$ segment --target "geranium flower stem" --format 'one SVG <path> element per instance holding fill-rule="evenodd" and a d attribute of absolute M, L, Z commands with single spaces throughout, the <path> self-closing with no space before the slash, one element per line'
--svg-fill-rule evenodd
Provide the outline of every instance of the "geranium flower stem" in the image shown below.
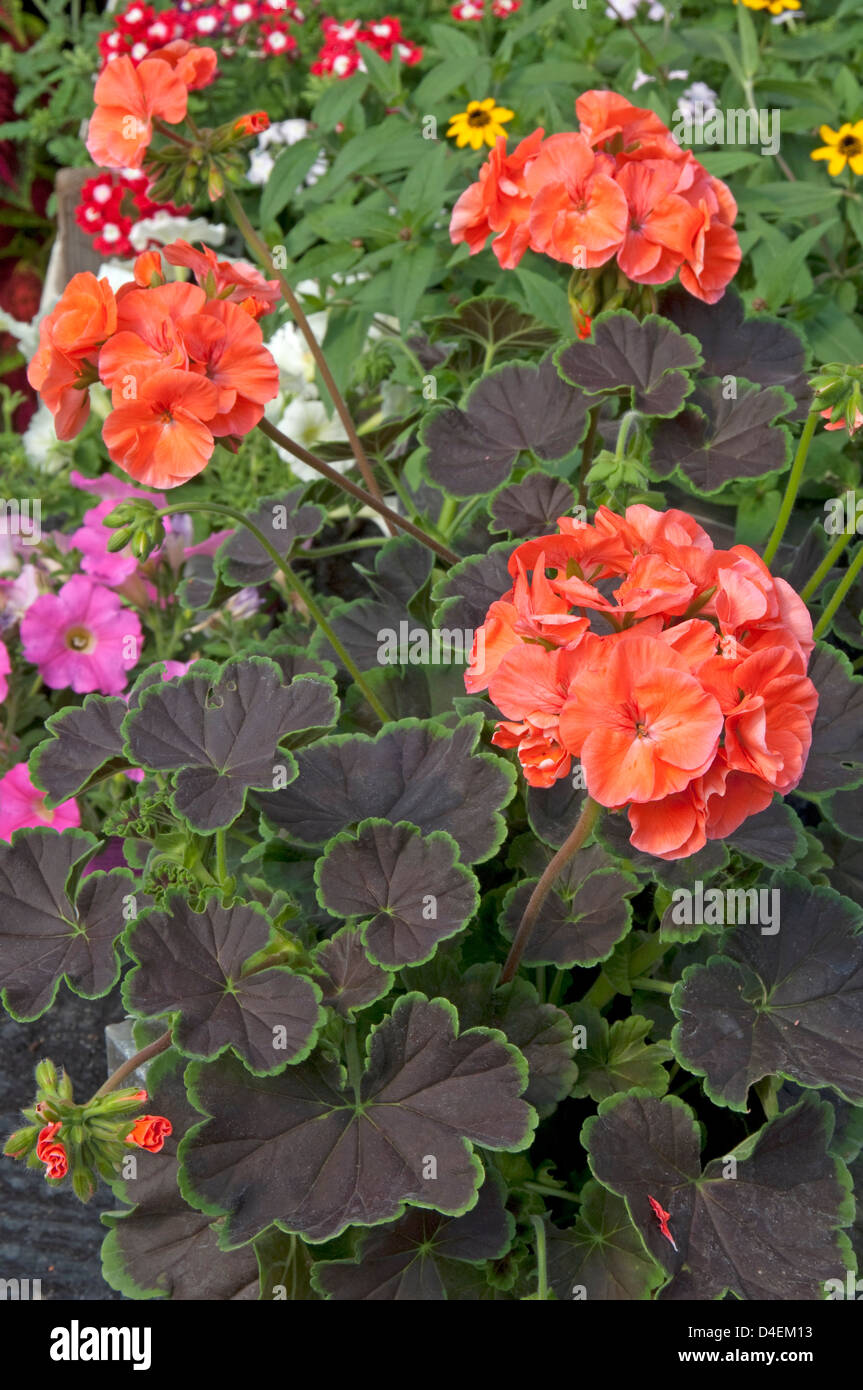
<path fill-rule="evenodd" d="M 602 809 L 599 804 L 588 798 L 583 805 L 578 821 L 562 846 L 555 854 L 532 892 L 517 930 L 500 978 L 501 985 L 510 982 L 515 976 L 542 906 L 562 870 L 588 838 Z"/>
<path fill-rule="evenodd" d="M 94 1094 L 93 1099 L 106 1095 L 115 1089 L 138 1068 L 154 1057 L 165 1051 L 171 1044 L 172 1038 L 170 1029 L 153 1042 L 136 1053 L 119 1067 Z"/>
<path fill-rule="evenodd" d="M 839 536 L 807 583 L 800 592 L 800 596 L 806 603 L 813 596 L 848 544 L 852 537 L 851 532 L 845 532 Z"/>
<path fill-rule="evenodd" d="M 542 1301 L 547 1301 L 548 1293 L 546 1247 L 546 1229 L 543 1219 L 538 1215 L 532 1215 L 531 1220 L 536 1238 L 537 1278 L 537 1300 Z"/>
<path fill-rule="evenodd" d="M 460 557 L 404 517 L 399 516 L 383 503 L 340 474 L 333 468 L 282 433 L 266 419 L 262 419 L 257 426 L 266 436 L 299 459 L 314 468 L 330 481 L 382 516 L 388 522 L 411 535 L 421 543 L 431 549 L 450 565 L 458 563 Z"/>
<path fill-rule="evenodd" d="M 304 337 L 347 435 L 353 453 L 369 491 L 380 503 L 382 498 L 371 467 L 346 404 L 335 382 L 324 354 L 286 275 L 277 269 L 276 274 L 294 320 Z M 250 248 L 264 267 L 273 268 L 270 249 L 252 226 L 235 191 L 226 185 L 224 196 L 235 222 Z"/>
<path fill-rule="evenodd" d="M 802 478 L 809 448 L 819 416 L 818 411 L 811 411 L 808 417 L 798 447 L 774 529 L 763 554 L 764 563 L 769 565 L 775 556 L 783 537 L 792 512 Z"/>
<path fill-rule="evenodd" d="M 187 503 L 161 509 L 156 515 L 163 517 L 177 513 L 214 513 L 227 516 L 245 527 L 256 539 L 282 573 L 290 587 L 307 608 L 312 618 L 322 630 L 347 671 L 361 690 L 366 700 L 382 724 L 390 721 L 391 716 L 375 695 L 340 641 L 317 603 L 287 562 L 279 553 L 259 528 L 240 512 L 232 508 L 213 503 L 199 504 Z"/>
<path fill-rule="evenodd" d="M 820 639 L 828 629 L 835 614 L 863 568 L 863 544 L 858 549 L 842 580 L 837 587 L 814 629 L 814 636 L 816 640 Z"/>

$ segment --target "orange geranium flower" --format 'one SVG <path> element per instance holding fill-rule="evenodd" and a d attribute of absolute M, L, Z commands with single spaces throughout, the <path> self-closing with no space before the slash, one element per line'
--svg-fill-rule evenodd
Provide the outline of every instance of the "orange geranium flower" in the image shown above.
<path fill-rule="evenodd" d="M 543 251 L 558 260 L 588 268 L 602 265 L 613 256 L 622 244 L 626 233 L 628 209 L 624 192 L 607 171 L 606 161 L 597 158 L 582 135 L 564 133 L 549 137 L 528 171 L 526 182 L 533 199 L 529 217 L 530 243 L 534 250 Z"/>
<path fill-rule="evenodd" d="M 682 790 L 710 767 L 718 747 L 723 724 L 720 704 L 690 672 L 684 659 L 656 638 L 633 635 L 614 645 L 606 665 L 580 672 L 559 720 L 560 740 L 572 754 L 581 758 L 588 794 L 608 807 L 656 800 Z"/>
<path fill-rule="evenodd" d="M 198 90 L 210 84 L 215 78 L 217 66 L 217 54 L 211 47 L 193 45 L 185 39 L 178 39 L 150 53 L 148 57 L 166 62 L 189 90 Z"/>
<path fill-rule="evenodd" d="M 153 133 L 153 120 L 158 117 L 173 125 L 185 119 L 189 89 L 168 62 L 147 57 L 136 68 L 129 57 L 122 56 L 109 63 L 98 78 L 94 91 L 96 107 L 89 123 L 87 149 L 96 164 L 110 168 L 140 168 Z"/>
<path fill-rule="evenodd" d="M 116 329 L 117 319 L 116 301 L 107 279 L 98 280 L 88 271 L 74 275 L 55 308 L 41 320 L 39 348 L 28 366 L 28 381 L 38 391 L 55 418 L 55 431 L 60 439 L 67 440 L 76 437 L 89 416 L 89 385 L 97 380 L 96 361 L 100 347 Z"/>
<path fill-rule="evenodd" d="M 175 487 L 203 470 L 211 456 L 215 441 L 207 422 L 217 414 L 219 394 L 216 386 L 197 372 L 171 369 L 158 371 L 145 379 L 136 399 L 116 406 L 106 420 L 101 433 L 113 460 L 138 482 L 159 489 Z"/>
<path fill-rule="evenodd" d="M 528 248 L 584 270 L 598 269 L 616 255 L 620 270 L 638 284 L 665 284 L 679 272 L 681 283 L 691 294 L 709 303 L 717 301 L 740 265 L 740 248 L 732 226 L 738 209 L 729 189 L 677 143 L 656 113 L 636 106 L 614 92 L 590 91 L 575 101 L 581 130 L 544 137 L 542 128 L 535 130 L 508 156 L 503 136 L 474 183 L 458 198 L 449 228 L 453 242 L 466 241 L 472 255 L 481 250 L 490 234 L 496 234 L 491 246 L 504 268 L 516 266 Z M 589 311 L 578 310 L 578 332 L 581 337 L 589 333 Z"/>
<path fill-rule="evenodd" d="M 164 248 L 164 255 L 170 264 L 191 269 L 199 285 L 203 287 L 210 298 L 226 299 L 239 304 L 256 319 L 272 311 L 282 296 L 278 280 L 267 281 L 255 267 L 244 261 L 219 261 L 212 249 L 203 244 L 200 252 L 181 239 Z"/>
<path fill-rule="evenodd" d="M 503 716 L 492 739 L 499 747 L 515 749 L 528 784 L 545 788 L 569 772 L 572 759 L 579 759 L 588 794 L 610 809 L 628 808 L 634 846 L 668 860 L 697 852 L 709 839 L 723 836 L 798 784 L 809 750 L 818 696 L 805 671 L 812 644 L 811 620 L 799 596 L 744 545 L 717 551 L 703 528 L 679 509 L 662 513 L 640 503 L 621 516 L 600 507 L 592 524 L 559 518 L 560 532 L 523 543 L 508 560 L 514 586 L 491 606 L 486 624 L 477 632 L 465 686 L 473 692 L 485 688 Z"/>
<path fill-rule="evenodd" d="M 184 370 L 189 366 L 189 356 L 179 327 L 180 321 L 202 312 L 207 302 L 205 294 L 198 286 L 176 282 L 147 290 L 130 287 L 118 300 L 118 331 L 102 349 L 99 359 L 100 380 L 111 389 L 114 406 L 136 398 L 139 388 L 154 371 L 176 368 Z"/>
<path fill-rule="evenodd" d="M 454 206 L 450 226 L 450 233 L 453 243 L 466 242 L 472 255 L 481 251 L 489 235 L 496 234 L 491 246 L 501 266 L 511 268 L 517 264 L 529 244 L 529 230 L 526 224 L 533 200 L 525 185 L 526 173 L 538 153 L 545 131 L 539 127 L 507 156 L 505 138 L 500 138 L 485 165 L 481 168 L 478 181 L 463 192 Z"/>
<path fill-rule="evenodd" d="M 262 332 L 256 321 L 238 304 L 224 300 L 210 300 L 204 311 L 180 322 L 180 330 L 193 362 L 192 370 L 199 372 L 218 388 L 218 412 L 207 424 L 215 436 L 243 436 L 262 418 L 264 405 L 278 394 L 279 374 L 273 357 L 264 346 Z"/>

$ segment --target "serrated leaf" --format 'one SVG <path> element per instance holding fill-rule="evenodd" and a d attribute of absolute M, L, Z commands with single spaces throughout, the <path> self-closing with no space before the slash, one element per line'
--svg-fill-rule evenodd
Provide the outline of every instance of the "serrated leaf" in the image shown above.
<path fill-rule="evenodd" d="M 177 1150 L 182 1136 L 199 1117 L 187 1099 L 176 1052 L 161 1056 L 147 1077 L 153 1111 L 169 1118 L 173 1129 L 158 1154 L 139 1149 L 134 1155 L 134 1177 L 112 1183 L 115 1194 L 133 1209 L 102 1214 L 102 1222 L 111 1228 L 102 1245 L 102 1273 L 110 1287 L 133 1299 L 169 1298 L 173 1301 L 251 1299 L 258 1298 L 258 1264 L 255 1245 L 229 1252 L 219 1251 L 217 1224 L 182 1200 L 178 1185 Z"/>
<path fill-rule="evenodd" d="M 511 542 L 501 542 L 490 547 L 485 555 L 470 557 L 453 566 L 435 586 L 432 597 L 436 605 L 435 620 L 439 625 L 460 627 L 472 631 L 481 626 L 485 620 L 490 605 L 512 589 L 512 578 L 508 569 L 508 561 L 514 547 Z"/>
<path fill-rule="evenodd" d="M 74 870 L 99 844 L 94 836 L 76 829 L 62 832 L 39 828 L 16 831 L 10 844 L 0 842 L 0 998 L 13 1017 L 23 1021 L 39 1018 L 52 1004 L 62 978 L 72 991 L 87 999 L 107 994 L 118 978 L 120 962 L 114 945 L 125 928 L 124 907 L 133 890 L 133 875 L 122 868 L 109 873 L 95 872 L 85 877 L 71 897 L 68 888 Z"/>
<path fill-rule="evenodd" d="M 465 300 L 454 313 L 431 319 L 426 326 L 436 341 L 450 337 L 457 340 L 459 356 L 467 370 L 472 371 L 489 364 L 495 358 L 516 358 L 551 347 L 557 340 L 557 333 L 526 314 L 510 300 L 493 296 Z"/>
<path fill-rule="evenodd" d="M 359 823 L 356 834 L 342 833 L 329 843 L 315 870 L 319 901 L 333 915 L 364 920 L 361 938 L 373 963 L 392 969 L 429 960 L 440 942 L 462 930 L 476 911 L 479 901 L 477 877 L 459 862 L 456 840 L 439 830 L 425 836 L 411 823 L 369 819 Z"/>
<path fill-rule="evenodd" d="M 534 1105 L 541 1116 L 549 1115 L 558 1103 L 569 1093 L 578 1071 L 573 1059 L 571 1030 L 566 1014 L 555 1006 L 541 1003 L 535 987 L 527 980 L 518 977 L 507 985 L 498 985 L 500 970 L 494 963 L 481 963 L 459 972 L 457 978 L 447 987 L 446 994 L 458 1011 L 461 1028 L 484 1026 L 500 1030 L 523 1053 L 529 1069 L 529 1082 L 524 1098 Z"/>
<path fill-rule="evenodd" d="M 812 395 L 805 373 L 807 354 L 803 341 L 795 329 L 779 318 L 762 315 L 746 317 L 742 300 L 731 286 L 715 305 L 706 305 L 678 286 L 664 293 L 661 300 L 661 311 L 685 333 L 693 335 L 698 342 L 704 359 L 702 376 L 741 379 L 763 386 L 779 385 L 785 388 L 805 415 Z"/>
<path fill-rule="evenodd" d="M 199 662 L 188 674 L 142 691 L 139 707 L 129 712 L 122 725 L 127 748 L 134 761 L 149 769 L 174 773 L 173 807 L 197 830 L 208 832 L 230 825 L 242 812 L 249 788 L 272 788 L 275 762 L 284 768 L 288 781 L 297 773 L 293 755 L 278 746 L 289 734 L 334 724 L 339 708 L 332 683 L 316 676 L 302 677 L 284 687 L 279 668 L 265 657 L 252 657 L 229 662 L 221 667 L 211 662 Z"/>
<path fill-rule="evenodd" d="M 782 471 L 788 462 L 790 447 L 787 429 L 774 423 L 788 411 L 788 399 L 782 387 L 762 387 L 739 380 L 735 397 L 726 392 L 721 381 L 711 380 L 698 386 L 685 409 L 676 418 L 660 420 L 655 430 L 650 457 L 650 468 L 656 478 L 669 478 L 676 470 L 698 492 L 704 495 L 716 493 L 732 481 L 759 478 Z"/>
<path fill-rule="evenodd" d="M 539 365 L 507 365 L 491 371 L 471 390 L 464 410 L 456 407 L 443 408 L 427 419 L 420 434 L 429 451 L 425 467 L 434 483 L 459 498 L 490 492 L 507 480 L 520 453 L 528 450 L 543 460 L 563 459 L 579 443 L 585 431 L 589 398 L 561 379 L 550 356 Z"/>
<path fill-rule="evenodd" d="M 515 1221 L 504 1208 L 500 1180 L 488 1172 L 480 1189 L 476 1205 L 464 1215 L 448 1218 L 433 1211 L 409 1210 L 398 1221 L 364 1236 L 356 1260 L 324 1261 L 314 1266 L 314 1284 L 327 1298 L 338 1301 L 441 1301 L 447 1299 L 447 1285 L 454 1261 L 478 1264 L 504 1256 L 512 1243 Z"/>
<path fill-rule="evenodd" d="M 315 953 L 315 963 L 324 1003 L 349 1020 L 356 1011 L 376 1001 L 388 992 L 392 984 L 392 975 L 370 960 L 363 945 L 360 931 L 351 927 L 344 927 L 332 937 L 320 944 Z"/>
<path fill-rule="evenodd" d="M 863 679 L 854 675 L 849 660 L 844 654 L 824 643 L 818 643 L 809 663 L 808 674 L 818 692 L 818 707 L 813 724 L 812 746 L 797 791 L 810 796 L 858 786 L 863 778 Z"/>
<path fill-rule="evenodd" d="M 34 783 L 48 793 L 45 804 L 50 809 L 75 796 L 99 772 L 108 777 L 112 770 L 111 763 L 126 767 L 120 728 L 128 709 L 127 702 L 122 698 L 88 694 L 80 706 L 70 706 L 51 715 L 44 723 L 50 737 L 36 747 L 30 757 L 29 770 Z"/>
<path fill-rule="evenodd" d="M 281 496 L 265 499 L 249 519 L 283 558 L 287 556 L 297 540 L 309 538 L 319 531 L 325 520 L 325 510 L 316 504 L 301 501 L 306 488 L 299 486 Z M 276 569 L 275 563 L 252 533 L 243 525 L 222 543 L 215 555 L 214 564 L 216 573 L 225 584 L 241 587 L 261 585 L 269 581 Z"/>
<path fill-rule="evenodd" d="M 614 868 L 602 868 L 579 880 L 577 862 L 563 871 L 542 904 L 523 957 L 524 965 L 554 964 L 560 967 L 592 965 L 608 958 L 616 945 L 629 931 L 632 910 L 627 898 L 638 890 L 637 879 Z M 507 893 L 500 927 L 507 939 L 513 939 L 537 880 L 526 880 Z"/>
<path fill-rule="evenodd" d="M 590 1096 L 594 1101 L 601 1101 L 615 1093 L 639 1087 L 656 1096 L 663 1096 L 668 1089 L 669 1075 L 663 1064 L 674 1056 L 671 1047 L 663 1043 L 648 1044 L 646 1040 L 653 1026 L 652 1020 L 635 1014 L 611 1024 L 593 1007 L 585 1004 L 575 1004 L 565 1007 L 574 1029 L 583 1029 L 584 1046 L 578 1046 L 574 1053 L 578 1067 L 578 1079 L 572 1093 L 576 1097 Z"/>
<path fill-rule="evenodd" d="M 585 1298 L 591 1302 L 630 1301 L 648 1299 L 664 1278 L 662 1270 L 646 1251 L 640 1236 L 629 1215 L 624 1201 L 592 1179 L 582 1188 L 579 1214 L 573 1226 L 562 1231 L 549 1224 L 547 1263 L 549 1284 L 560 1301 Z"/>
<path fill-rule="evenodd" d="M 853 1103 L 863 1102 L 863 910 L 831 889 L 814 886 L 801 876 L 787 872 L 773 875 L 765 892 L 778 893 L 781 918 L 777 921 L 776 898 L 769 899 L 772 920 L 767 932 L 752 924 L 737 927 L 723 941 L 723 954 L 686 970 L 671 996 L 672 1007 L 679 1021 L 671 1037 L 675 1053 L 684 1067 L 706 1077 L 705 1089 L 716 1102 L 745 1111 L 749 1087 L 766 1076 L 780 1074 L 808 1087 L 832 1086 Z"/>
<path fill-rule="evenodd" d="M 550 474 L 534 471 L 518 482 L 504 487 L 494 495 L 490 506 L 491 524 L 490 529 L 496 532 L 508 532 L 514 539 L 522 540 L 548 534 L 556 528 L 558 517 L 571 514 L 575 501 L 575 493 L 569 483 Z"/>
<path fill-rule="evenodd" d="M 253 904 L 237 903 L 226 909 L 212 896 L 201 913 L 193 912 L 181 897 L 171 898 L 168 911 L 149 911 L 140 915 L 126 937 L 125 945 L 136 966 L 124 979 L 124 1002 L 128 1010 L 145 1018 L 175 1015 L 171 1027 L 173 1045 L 187 1058 L 212 1059 L 229 1049 L 257 1074 L 270 1074 L 309 1055 L 326 1014 L 320 1006 L 321 990 L 312 982 L 281 965 L 243 974 L 247 961 L 268 944 L 273 928 L 265 913 Z"/>
<path fill-rule="evenodd" d="M 672 1278 L 660 1294 L 661 1300 L 714 1300 L 728 1291 L 744 1300 L 819 1300 L 822 1280 L 840 1274 L 845 1264 L 843 1239 L 836 1230 L 850 1222 L 853 1212 L 846 1166 L 827 1151 L 834 1120 L 830 1106 L 809 1096 L 753 1134 L 735 1151 L 736 1177 L 728 1177 L 728 1157 L 714 1158 L 702 1172 L 700 1158 L 701 1134 L 692 1110 L 676 1097 L 658 1099 L 637 1093 L 609 1098 L 583 1127 L 581 1139 L 588 1151 L 591 1170 L 604 1185 L 623 1198 L 648 1250 Z M 652 1196 L 670 1213 L 669 1228 L 678 1252 L 661 1233 L 647 1197 Z"/>
<path fill-rule="evenodd" d="M 332 1238 L 351 1224 L 374 1225 L 403 1215 L 406 1203 L 428 1207 L 457 1216 L 473 1207 L 482 1170 L 471 1145 L 518 1151 L 529 1143 L 535 1114 L 520 1096 L 526 1082 L 526 1065 L 518 1052 L 484 1029 L 455 1035 L 455 1011 L 445 1002 L 409 993 L 398 1000 L 392 1013 L 371 1033 L 359 1095 L 345 1089 L 343 1068 L 317 1057 L 271 1078 L 254 1078 L 232 1059 L 190 1067 L 194 1103 L 210 1117 L 187 1136 L 181 1147 L 184 1195 L 211 1210 L 227 1213 L 224 1243 L 227 1249 L 249 1240 L 273 1223 L 317 1243 Z"/>
<path fill-rule="evenodd" d="M 631 407 L 649 415 L 668 416 L 676 414 L 694 387 L 690 372 L 700 366 L 702 361 L 697 342 L 692 336 L 684 334 L 668 320 L 652 313 L 640 321 L 627 310 L 616 310 L 599 314 L 593 321 L 590 340 L 571 344 L 557 353 L 558 368 L 564 378 L 590 395 L 627 388 L 631 391 Z"/>
<path fill-rule="evenodd" d="M 463 863 L 480 862 L 493 854 L 504 838 L 505 826 L 499 811 L 515 794 L 515 772 L 507 762 L 492 754 L 475 751 L 482 728 L 482 718 L 474 714 L 450 730 L 435 721 L 403 720 L 389 725 L 373 739 L 363 734 L 330 736 L 297 753 L 298 777 L 292 785 L 258 800 L 266 815 L 299 843 L 311 846 L 322 845 L 340 832 L 369 818 L 410 822 L 425 834 L 444 829 L 458 842 Z"/>

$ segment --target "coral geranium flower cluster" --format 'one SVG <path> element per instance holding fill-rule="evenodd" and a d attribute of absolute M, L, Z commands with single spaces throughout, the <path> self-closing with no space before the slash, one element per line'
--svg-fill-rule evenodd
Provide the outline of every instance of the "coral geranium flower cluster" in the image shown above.
<path fill-rule="evenodd" d="M 801 598 L 745 545 L 717 551 L 705 531 L 687 514 L 635 505 L 622 517 L 601 506 L 592 524 L 559 518 L 560 533 L 522 543 L 509 559 L 513 587 L 491 606 L 477 637 L 464 682 L 471 693 L 485 689 L 503 715 L 492 742 L 516 749 L 528 784 L 544 788 L 570 773 L 573 758 L 580 760 L 584 786 L 595 801 L 613 810 L 628 808 L 633 846 L 664 859 L 681 858 L 734 831 L 746 817 L 765 809 L 775 792 L 785 795 L 799 783 L 810 747 L 818 694 L 805 672 L 813 644 L 811 620 Z"/>
<path fill-rule="evenodd" d="M 231 448 L 261 420 L 265 404 L 278 393 L 278 369 L 264 342 L 257 318 L 271 310 L 278 296 L 278 282 L 265 280 L 250 264 L 219 261 L 208 247 L 199 253 L 182 240 L 164 249 L 168 263 L 191 268 L 199 283 L 166 282 L 158 252 L 144 252 L 134 263 L 135 282 L 122 286 L 115 295 L 108 282 L 83 271 L 72 278 L 56 308 L 40 322 L 40 345 L 28 369 L 28 379 L 54 414 L 57 437 L 71 440 L 83 427 L 89 415 L 89 385 L 99 380 L 111 391 L 112 407 L 101 432 L 112 460 L 140 484 L 172 489 L 201 471 L 210 459 L 217 439 Z"/>
<path fill-rule="evenodd" d="M 616 256 L 618 266 L 630 281 L 651 286 L 666 283 L 679 273 L 681 283 L 694 296 L 709 303 L 717 302 L 740 265 L 741 251 L 733 226 L 738 208 L 727 186 L 705 170 L 690 150 L 683 149 L 653 110 L 637 108 L 623 97 L 608 91 L 589 91 L 575 101 L 581 130 L 544 137 L 543 128 L 536 129 L 509 153 L 502 138 L 479 173 L 479 179 L 460 196 L 453 211 L 450 228 L 453 242 L 466 242 L 472 255 L 480 251 L 493 234 L 492 248 L 504 269 L 516 266 L 528 248 L 584 270 L 598 268 Z"/>
<path fill-rule="evenodd" d="M 118 57 L 102 70 L 94 89 L 95 110 L 90 118 L 86 146 L 95 163 L 106 168 L 139 169 L 153 135 L 154 121 L 160 120 L 170 125 L 180 124 L 186 117 L 189 91 L 206 87 L 216 76 L 217 56 L 212 48 L 197 47 L 182 39 L 178 39 L 153 52 L 137 65 L 126 55 Z"/>

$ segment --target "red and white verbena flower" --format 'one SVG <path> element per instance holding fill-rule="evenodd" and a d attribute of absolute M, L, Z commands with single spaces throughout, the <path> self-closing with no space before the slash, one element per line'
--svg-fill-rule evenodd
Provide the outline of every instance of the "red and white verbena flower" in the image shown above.
<path fill-rule="evenodd" d="M 633 846 L 664 859 L 681 858 L 734 831 L 746 817 L 767 808 L 775 792 L 785 795 L 798 784 L 810 749 L 818 693 L 805 672 L 814 643 L 809 612 L 794 590 L 745 545 L 718 551 L 705 531 L 684 512 L 635 505 L 622 517 L 601 506 L 592 524 L 559 518 L 559 533 L 525 542 L 509 558 L 513 587 L 491 606 L 475 641 L 465 683 L 470 693 L 485 690 L 503 715 L 492 741 L 516 750 L 528 784 L 543 788 L 570 774 L 573 759 L 579 758 L 588 795 L 608 809 L 628 809 Z"/>

